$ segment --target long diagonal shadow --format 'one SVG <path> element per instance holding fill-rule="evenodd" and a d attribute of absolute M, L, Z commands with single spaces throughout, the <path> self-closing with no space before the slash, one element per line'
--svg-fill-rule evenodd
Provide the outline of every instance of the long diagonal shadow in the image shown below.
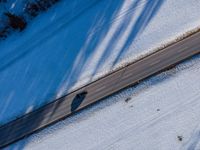
<path fill-rule="evenodd" d="M 112 51 L 116 43 L 120 40 L 121 36 L 126 29 L 130 22 L 132 17 L 133 16 L 135 12 L 133 10 L 137 8 L 139 5 L 140 0 L 136 0 L 130 7 L 128 11 L 124 14 L 122 15 L 124 15 L 122 24 L 119 25 L 119 26 L 114 33 L 111 38 L 110 41 L 109 45 L 106 47 L 104 48 L 106 49 L 103 53 L 100 61 L 98 61 L 98 62 L 95 69 L 94 70 L 92 74 L 93 77 L 97 72 L 98 70 L 101 66 L 108 58 L 111 54 L 112 56 Z M 115 23 L 114 21 L 109 24 L 114 23 Z"/>
<path fill-rule="evenodd" d="M 113 18 L 115 18 L 118 12 L 123 4 L 123 1 L 115 1 L 109 0 L 107 6 L 108 7 L 103 8 L 97 12 L 99 14 L 95 15 L 99 18 L 102 18 L 102 22 L 94 22 L 91 24 L 89 24 L 87 28 L 84 28 L 84 34 L 82 35 L 84 39 L 76 48 L 77 50 L 73 56 L 69 56 L 66 58 L 72 57 L 70 61 L 72 64 L 65 73 L 66 73 L 63 77 L 59 84 L 57 84 L 57 91 L 59 91 L 61 86 L 67 83 L 64 88 L 68 89 L 68 81 L 72 81 L 76 83 L 81 75 L 82 71 L 88 60 L 90 60 L 93 54 L 98 46 L 105 37 L 106 33 L 108 33 L 112 28 Z M 164 0 L 150 0 L 146 2 L 148 3 L 144 3 L 144 7 L 142 11 L 136 20 L 130 33 L 122 48 L 120 50 L 113 64 L 114 66 L 132 42 L 133 43 L 135 39 L 146 27 L 152 19 L 156 14 L 163 3 Z M 112 48 L 115 44 L 119 42 L 120 38 L 124 31 L 131 22 L 131 18 L 134 13 L 127 13 L 124 19 L 122 24 L 116 30 L 113 34 L 107 46 L 101 57 L 98 61 L 96 66 L 93 72 L 92 71 L 92 76 L 96 75 L 95 74 L 101 66 L 104 61 L 112 54 Z M 77 95 L 74 99 L 71 104 L 71 112 L 75 112 L 80 106 L 84 100 L 88 92 L 84 92 Z M 6 62 L 0 66 L 0 72 L 6 67 L 13 64 L 19 59 L 27 55 L 30 51 L 23 51 L 11 60 Z M 39 126 L 45 116 L 41 115 L 39 120 L 33 120 L 34 126 Z M 135 0 L 131 8 L 138 8 L 140 0 Z M 89 36 L 89 32 L 91 31 L 98 32 L 87 42 Z M 57 104 L 53 109 L 51 113 L 52 117 L 61 103 L 57 103 Z M 99 23 L 102 23 L 104 30 L 99 29 L 98 31 L 93 31 L 99 27 Z M 72 22 L 77 19 L 80 19 L 81 14 L 75 18 Z M 49 35 L 56 34 L 56 32 L 53 32 Z M 80 53 L 80 60 L 77 59 Z M 47 39 L 45 38 L 43 41 Z"/>
<path fill-rule="evenodd" d="M 129 44 L 133 42 L 136 37 L 141 31 L 145 29 L 145 28 L 151 20 L 154 17 L 161 6 L 164 0 L 156 0 L 154 1 L 148 1 L 145 5 L 141 13 L 135 23 L 130 34 L 128 39 L 124 45 L 115 61 L 117 62 L 118 59 L 126 49 L 126 48 Z M 85 49 L 84 47 L 85 52 L 83 53 L 81 57 L 80 62 L 78 62 L 76 67 L 71 68 L 70 75 L 71 76 L 68 76 L 67 80 L 75 80 L 72 82 L 76 83 L 82 71 L 83 67 L 88 59 L 90 59 L 90 55 L 93 51 L 86 45 Z M 108 46 L 107 50 L 103 53 L 103 57 L 99 60 L 98 64 L 95 69 L 93 73 L 94 76 L 96 74 L 95 73 L 101 65 L 101 63 L 104 58 L 104 56 L 108 55 L 108 56 L 112 54 L 108 51 L 120 38 L 120 33 L 122 33 L 130 22 L 132 20 L 128 19 L 135 13 L 132 13 L 127 15 L 124 19 L 125 19 L 123 23 L 114 34 L 110 43 Z M 86 94 L 82 94 L 85 96 L 79 95 L 77 95 L 74 99 L 71 105 L 71 111 L 74 112 L 81 104 L 84 100 Z M 123 4 L 119 2 L 118 7 L 116 7 L 112 12 L 109 17 L 106 17 L 106 23 L 103 27 L 106 28 L 106 32 L 108 32 L 111 28 L 111 24 L 107 23 L 108 22 L 114 18 L 113 14 L 115 14 L 115 16 L 120 9 L 120 7 L 119 6 Z M 92 39 L 91 43 L 94 47 L 98 45 L 101 40 L 103 40 L 103 37 L 100 30 L 99 35 L 98 33 L 99 36 Z M 132 6 L 132 8 L 136 8 L 139 4 L 139 0 L 136 0 Z M 97 25 L 98 27 L 98 24 L 93 24 L 88 30 L 88 31 L 93 29 L 91 28 L 96 28 Z M 106 12 L 101 11 L 101 15 L 103 16 L 106 15 L 107 8 L 103 10 Z M 55 107 L 53 113 L 57 109 L 57 105 Z M 84 53 L 89 53 L 89 57 Z M 108 5 L 112 5 L 112 3 L 108 3 Z M 65 88 L 67 89 L 67 85 Z M 65 82 L 67 81 L 62 81 Z"/>
<path fill-rule="evenodd" d="M 145 29 L 156 14 L 162 5 L 164 1 L 165 0 L 149 0 L 145 5 L 145 6 L 142 11 L 135 23 L 135 25 L 133 27 L 131 32 L 130 33 L 129 37 L 124 45 L 116 59 L 114 60 L 113 65 L 113 66 L 117 64 L 120 58 L 126 50 L 130 47 L 131 43 L 133 43 L 136 37 Z"/>

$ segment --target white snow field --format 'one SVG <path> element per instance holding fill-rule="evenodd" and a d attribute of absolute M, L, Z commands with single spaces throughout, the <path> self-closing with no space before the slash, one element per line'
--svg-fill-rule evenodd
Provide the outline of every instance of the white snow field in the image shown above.
<path fill-rule="evenodd" d="M 200 75 L 200 54 L 170 70 L 162 73 L 142 82 L 138 85 L 127 89 L 104 100 L 99 103 L 92 106 L 52 126 L 47 128 L 42 131 L 12 145 L 6 148 L 9 150 L 41 150 L 54 150 L 58 149 L 67 150 L 200 150 Z M 130 97 L 129 101 L 125 100 Z"/>
<path fill-rule="evenodd" d="M 0 123 L 3 124 L 13 119 L 31 111 L 55 99 L 60 97 L 74 89 L 88 83 L 109 72 L 150 52 L 155 48 L 177 38 L 186 32 L 199 27 L 200 23 L 200 1 L 196 0 L 184 1 L 186 0 L 90 0 L 74 0 L 68 1 L 64 0 L 58 3 L 47 12 L 42 14 L 33 20 L 23 32 L 14 34 L 4 41 L 0 41 L 0 83 L 1 87 L 0 94 Z"/>

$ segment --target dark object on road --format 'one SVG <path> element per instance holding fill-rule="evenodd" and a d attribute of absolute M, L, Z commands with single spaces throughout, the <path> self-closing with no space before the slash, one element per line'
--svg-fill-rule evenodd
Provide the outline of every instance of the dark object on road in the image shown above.
<path fill-rule="evenodd" d="M 72 100 L 71 108 L 71 112 L 73 112 L 78 108 L 85 98 L 87 94 L 87 91 L 83 91 L 85 92 L 82 92 L 76 95 L 73 101 Z"/>
<path fill-rule="evenodd" d="M 13 14 L 9 12 L 5 12 L 7 13 L 3 13 L 8 17 L 9 25 L 10 27 L 16 30 L 17 29 L 21 30 L 20 31 L 24 30 L 27 24 L 25 20 L 21 17 Z"/>

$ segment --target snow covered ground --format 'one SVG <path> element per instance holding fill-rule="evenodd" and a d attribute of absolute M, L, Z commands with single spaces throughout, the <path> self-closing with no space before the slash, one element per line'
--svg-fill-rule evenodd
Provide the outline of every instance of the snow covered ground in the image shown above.
<path fill-rule="evenodd" d="M 155 48 L 174 39 L 182 34 L 199 26 L 200 24 L 200 2 L 196 0 L 185 1 L 185 0 L 127 0 L 78 0 L 64 1 L 57 4 L 48 11 L 35 18 L 23 32 L 14 34 L 5 41 L 0 41 L 0 85 L 2 85 L 0 92 L 0 123 L 2 124 L 16 117 L 39 107 L 67 93 L 72 90 L 97 78 L 116 68 L 134 60 L 150 52 Z"/>
<path fill-rule="evenodd" d="M 40 149 L 45 150 L 53 150 L 57 149 L 70 150 L 78 150 L 82 149 L 87 150 L 129 150 L 180 150 L 200 150 L 200 90 L 200 54 L 187 61 L 179 65 L 173 69 L 162 73 L 142 82 L 138 85 L 127 89 L 104 100 L 99 103 L 48 128 L 7 148 L 10 150 L 36 150 Z M 130 97 L 129 101 L 125 100 Z"/>

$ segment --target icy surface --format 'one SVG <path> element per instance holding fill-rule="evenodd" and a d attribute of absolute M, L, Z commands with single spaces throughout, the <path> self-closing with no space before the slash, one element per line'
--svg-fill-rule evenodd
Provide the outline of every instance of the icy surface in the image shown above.
<path fill-rule="evenodd" d="M 47 150 L 54 150 L 58 149 L 69 150 L 78 150 L 82 149 L 87 150 L 106 150 L 110 149 L 117 150 L 168 150 L 200 150 L 200 90 L 200 55 L 179 65 L 173 69 L 162 73 L 142 82 L 137 86 L 127 89 L 79 113 L 46 129 L 39 133 L 32 136 L 13 145 L 7 148 L 13 149 L 38 150 L 38 149 Z M 125 100 L 130 97 L 130 100 Z"/>
<path fill-rule="evenodd" d="M 197 0 L 184 1 L 186 0 L 122 0 L 76 0 L 66 1 L 64 0 L 50 9 L 47 13 L 42 14 L 33 20 L 25 30 L 21 33 L 16 33 L 7 39 L 6 41 L 0 42 L 0 84 L 2 87 L 0 91 L 0 124 L 4 123 L 18 116 L 28 112 L 57 98 L 82 85 L 92 81 L 112 70 L 147 53 L 154 48 L 173 39 L 189 30 L 196 28 L 200 23 L 200 2 Z"/>

